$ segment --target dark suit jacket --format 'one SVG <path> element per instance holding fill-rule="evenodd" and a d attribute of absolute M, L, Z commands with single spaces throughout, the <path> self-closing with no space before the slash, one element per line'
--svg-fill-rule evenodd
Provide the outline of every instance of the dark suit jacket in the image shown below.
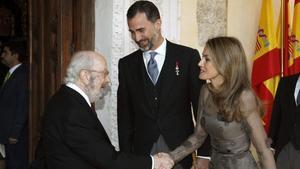
<path fill-rule="evenodd" d="M 0 86 L 2 86 L 2 84 L 6 75 L 7 71 L 9 70 L 8 67 L 1 63 L 0 64 Z"/>
<path fill-rule="evenodd" d="M 68 87 L 63 85 L 57 93 L 50 100 L 45 110 L 42 139 L 42 149 L 46 157 L 46 168 L 51 169 L 130 169 L 142 169 L 140 168 L 150 169 L 152 164 L 150 155 L 144 156 L 135 156 L 123 153 L 116 152 L 107 135 L 96 114 L 80 94 L 74 90 Z"/>
<path fill-rule="evenodd" d="M 147 73 L 143 59 L 143 52 L 139 50 L 119 60 L 119 84 L 117 96 L 119 143 L 121 151 L 132 152 L 139 154 L 146 154 L 150 153 L 153 143 L 157 141 L 159 135 L 162 135 L 171 150 L 178 146 L 192 133 L 194 128 L 192 120 L 191 102 L 194 112 L 197 112 L 198 100 L 200 89 L 203 82 L 199 80 L 199 68 L 197 65 L 200 59 L 199 54 L 197 50 L 172 43 L 167 40 L 166 57 L 157 83 L 160 84 L 159 102 L 158 112 L 153 114 L 149 96 L 147 93 L 152 91 L 147 91 L 146 83 L 151 82 Z M 189 160 L 182 163 L 186 167 L 191 164 L 191 158 L 188 156 Z M 176 75 L 175 68 L 177 63 L 179 70 L 179 75 Z"/>
<path fill-rule="evenodd" d="M 28 102 L 28 72 L 26 66 L 23 64 L 17 68 L 3 86 L 0 86 L 0 143 L 7 143 L 9 137 L 20 139 L 24 139 L 27 132 Z"/>
<path fill-rule="evenodd" d="M 295 99 L 294 94 L 295 89 L 297 80 L 298 80 L 299 74 L 291 76 L 281 78 L 276 93 L 275 100 L 273 106 L 272 116 L 270 126 L 269 136 L 272 140 L 273 141 L 271 146 L 276 149 L 275 154 L 276 159 L 278 155 L 278 154 L 285 145 L 290 141 L 291 141 L 291 136 L 290 131 L 292 131 L 291 127 L 294 120 L 296 107 Z"/>

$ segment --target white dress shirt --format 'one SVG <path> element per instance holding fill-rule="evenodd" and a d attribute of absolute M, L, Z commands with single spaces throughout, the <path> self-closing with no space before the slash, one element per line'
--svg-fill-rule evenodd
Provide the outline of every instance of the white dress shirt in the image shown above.
<path fill-rule="evenodd" d="M 300 76 L 299 76 L 295 87 L 294 95 L 296 106 L 297 104 L 297 96 L 300 89 Z"/>
<path fill-rule="evenodd" d="M 91 108 L 91 104 L 90 101 L 88 97 L 81 88 L 79 88 L 76 84 L 72 83 L 67 83 L 66 86 L 69 86 L 67 87 L 71 88 L 76 91 L 81 95 L 83 96 L 86 101 L 89 105 Z"/>
<path fill-rule="evenodd" d="M 12 74 L 18 67 L 22 65 L 22 63 L 20 63 L 16 65 L 9 69 L 10 74 L 12 75 Z"/>
<path fill-rule="evenodd" d="M 158 71 L 159 72 L 157 78 L 158 79 L 164 63 L 166 54 L 166 39 L 164 38 L 163 42 L 157 49 L 153 50 L 151 50 L 143 52 L 143 56 L 144 64 L 147 71 L 147 65 L 150 59 L 150 52 L 155 52 L 157 53 L 155 57 L 156 58 L 154 58 L 157 63 Z M 148 72 L 147 72 L 149 77 L 150 77 L 151 80 L 151 78 Z"/>

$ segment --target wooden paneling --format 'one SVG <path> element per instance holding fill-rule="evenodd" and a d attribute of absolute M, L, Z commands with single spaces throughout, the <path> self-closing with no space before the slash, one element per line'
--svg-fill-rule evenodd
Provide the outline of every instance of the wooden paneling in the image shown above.
<path fill-rule="evenodd" d="M 29 0 L 29 17 L 30 57 L 30 89 L 31 93 L 30 98 L 30 112 L 29 116 L 30 140 L 30 159 L 32 159 L 34 155 L 34 151 L 39 139 L 39 134 L 41 122 L 45 105 L 51 96 L 58 90 L 62 83 L 66 72 L 66 68 L 74 52 L 80 50 L 94 50 L 94 34 L 95 30 L 94 21 L 94 0 L 53 0 L 49 1 L 33 0 Z"/>
<path fill-rule="evenodd" d="M 81 0 L 79 1 L 74 1 L 74 6 L 76 13 L 74 13 L 74 30 L 75 46 L 75 50 L 93 50 L 94 48 L 95 34 L 94 28 L 95 30 L 95 15 L 94 0 Z M 86 36 L 85 37 L 86 33 L 90 33 L 90 35 Z M 92 8 L 90 7 L 93 6 Z"/>
<path fill-rule="evenodd" d="M 42 1 L 30 0 L 29 3 L 29 38 L 30 42 L 29 46 L 30 46 L 29 50 L 30 56 L 30 90 L 29 125 L 29 153 L 30 160 L 33 158 L 33 154 L 39 138 L 40 121 L 45 101 L 44 100 L 45 96 L 44 91 L 44 81 L 45 83 L 44 74 L 44 35 L 43 37 L 44 31 L 44 22 L 43 15 L 41 14 L 44 9 L 44 5 Z"/>

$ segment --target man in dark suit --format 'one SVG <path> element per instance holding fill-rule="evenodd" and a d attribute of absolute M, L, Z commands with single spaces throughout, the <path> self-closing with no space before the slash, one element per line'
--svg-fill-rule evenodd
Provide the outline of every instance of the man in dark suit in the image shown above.
<path fill-rule="evenodd" d="M 173 162 L 164 157 L 168 156 L 165 154 L 155 155 L 151 158 L 150 154 L 143 156 L 139 156 L 118 152 L 116 152 L 107 135 L 102 125 L 98 119 L 96 113 L 90 105 L 101 97 L 104 89 L 110 82 L 108 74 L 107 64 L 103 56 L 95 52 L 89 51 L 76 52 L 73 57 L 70 64 L 67 69 L 67 74 L 65 80 L 65 85 L 62 85 L 58 92 L 51 98 L 46 107 L 44 117 L 41 142 L 39 148 L 40 154 L 45 156 L 45 168 L 50 169 L 127 169 L 148 169 L 152 168 L 157 169 L 161 163 L 168 163 L 167 165 L 172 166 Z"/>
<path fill-rule="evenodd" d="M 278 169 L 294 169 L 299 168 L 300 164 L 300 101 L 300 96 L 299 92 L 300 88 L 300 81 L 299 74 L 288 76 L 289 77 L 283 77 L 280 81 L 277 89 L 275 98 L 270 126 L 269 137 L 273 140 L 271 147 L 275 149 L 275 153 L 276 163 Z"/>
<path fill-rule="evenodd" d="M 23 42 L 16 41 L 14 42 L 8 42 L 2 46 L 4 46 L 1 56 L 2 62 L 3 63 L 10 68 L 1 87 L 0 92 L 0 144 L 4 144 L 5 150 L 5 161 L 7 169 L 24 169 L 28 167 L 28 127 L 27 123 L 28 115 L 28 73 L 27 69 L 25 65 L 21 63 L 23 58 L 26 54 L 25 49 Z"/>
<path fill-rule="evenodd" d="M 6 75 L 6 74 L 8 71 L 9 70 L 8 67 L 1 63 L 0 64 L 0 86 L 2 86 L 2 84 Z"/>
<path fill-rule="evenodd" d="M 161 21 L 159 12 L 157 8 L 152 2 L 146 1 L 137 1 L 127 10 L 127 20 L 132 39 L 136 42 L 140 49 L 119 60 L 119 84 L 117 98 L 119 146 L 121 151 L 130 152 L 143 155 L 149 153 L 166 152 L 173 149 L 178 146 L 192 133 L 194 126 L 193 126 L 191 105 L 195 113 L 197 110 L 198 98 L 202 84 L 198 77 L 199 75 L 199 69 L 197 65 L 200 59 L 198 51 L 190 48 L 172 43 L 165 39 L 161 33 Z M 186 169 L 191 167 L 192 161 L 191 156 L 187 156 L 175 169 L 183 168 Z M 205 160 L 207 166 L 209 161 Z M 209 155 L 206 149 L 206 155 Z"/>

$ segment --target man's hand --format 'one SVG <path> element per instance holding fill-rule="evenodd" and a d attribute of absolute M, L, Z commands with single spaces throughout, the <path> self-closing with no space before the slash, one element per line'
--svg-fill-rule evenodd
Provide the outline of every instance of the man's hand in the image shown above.
<path fill-rule="evenodd" d="M 9 144 L 15 144 L 19 141 L 17 139 L 13 138 L 10 137 L 8 140 Z"/>
<path fill-rule="evenodd" d="M 195 165 L 195 169 L 209 169 L 209 161 L 211 160 L 207 159 L 198 157 L 196 157 Z"/>
<path fill-rule="evenodd" d="M 157 153 L 159 154 L 155 154 L 154 157 L 154 169 L 170 169 L 174 166 L 174 162 L 168 154 L 164 153 Z"/>

